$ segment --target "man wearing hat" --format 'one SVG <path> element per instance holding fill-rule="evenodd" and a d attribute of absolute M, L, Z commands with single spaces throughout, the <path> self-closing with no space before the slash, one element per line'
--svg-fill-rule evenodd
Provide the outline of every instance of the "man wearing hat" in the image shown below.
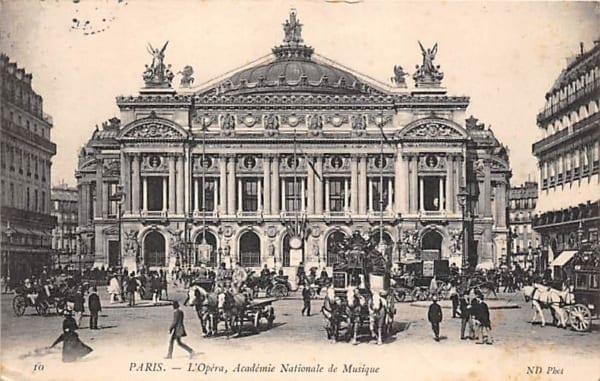
<path fill-rule="evenodd" d="M 429 307 L 428 314 L 428 319 L 431 324 L 433 332 L 435 336 L 435 341 L 439 341 L 440 323 L 442 320 L 442 311 L 440 306 L 437 302 L 437 296 L 434 295 L 432 298 L 432 303 Z"/>

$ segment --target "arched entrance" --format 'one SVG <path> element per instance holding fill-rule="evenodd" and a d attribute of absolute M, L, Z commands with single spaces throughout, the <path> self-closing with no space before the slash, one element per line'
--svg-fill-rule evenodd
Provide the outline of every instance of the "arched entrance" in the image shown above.
<path fill-rule="evenodd" d="M 166 246 L 164 237 L 160 232 L 152 231 L 145 236 L 144 241 L 144 264 L 149 267 L 161 267 L 166 265 L 166 256 L 165 252 Z"/>
<path fill-rule="evenodd" d="M 216 267 L 217 263 L 217 244 L 216 237 L 209 230 L 205 230 L 197 235 L 195 240 L 196 256 L 196 265 L 204 264 L 210 267 Z M 203 239 L 203 233 L 204 235 L 206 244 L 210 245 L 210 248 L 208 252 L 203 252 L 201 246 Z"/>
<path fill-rule="evenodd" d="M 443 237 L 438 231 L 434 230 L 429 230 L 422 235 L 421 242 L 421 259 L 428 261 L 437 260 L 441 259 L 441 253 Z"/>
<path fill-rule="evenodd" d="M 244 267 L 259 267 L 260 265 L 261 250 L 260 249 L 260 239 L 257 234 L 252 231 L 248 231 L 243 233 L 239 239 L 239 247 L 238 249 L 240 266 Z"/>
<path fill-rule="evenodd" d="M 391 254 L 393 250 L 394 246 L 394 243 L 391 237 L 388 233 L 384 231 L 383 234 L 383 241 L 386 245 L 386 253 L 388 260 L 391 260 Z M 376 248 L 378 248 L 380 240 L 380 231 L 376 231 L 371 234 L 371 236 L 370 240 L 374 243 Z"/>
<path fill-rule="evenodd" d="M 332 266 L 338 261 L 336 250 L 337 243 L 343 241 L 347 238 L 346 234 L 340 231 L 335 231 L 328 236 L 326 244 L 327 249 L 326 260 L 326 266 Z"/>

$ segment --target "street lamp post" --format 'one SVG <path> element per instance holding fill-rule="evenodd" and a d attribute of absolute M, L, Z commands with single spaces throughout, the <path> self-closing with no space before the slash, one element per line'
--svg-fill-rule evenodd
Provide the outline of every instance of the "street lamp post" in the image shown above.
<path fill-rule="evenodd" d="M 122 204 L 124 200 L 125 195 L 123 191 L 123 184 L 117 184 L 115 193 L 110 196 L 110 201 L 117 201 L 117 208 L 118 230 L 118 250 L 117 265 L 120 269 L 123 263 L 122 254 L 122 237 L 121 239 L 122 233 Z"/>
<path fill-rule="evenodd" d="M 461 186 L 457 195 L 457 200 L 461 207 L 461 220 L 463 243 L 462 257 L 461 264 L 463 269 L 467 266 L 468 253 L 468 238 L 465 225 L 466 217 L 466 207 L 468 195 L 466 188 Z"/>
<path fill-rule="evenodd" d="M 7 221 L 7 229 L 5 233 L 7 238 L 7 245 L 6 243 L 7 251 L 6 249 L 7 255 L 7 262 L 6 260 L 7 266 L 6 264 L 7 271 L 6 273 L 7 285 L 10 280 L 10 250 L 11 240 L 13 232 L 12 228 L 10 227 L 10 223 L 11 222 Z"/>

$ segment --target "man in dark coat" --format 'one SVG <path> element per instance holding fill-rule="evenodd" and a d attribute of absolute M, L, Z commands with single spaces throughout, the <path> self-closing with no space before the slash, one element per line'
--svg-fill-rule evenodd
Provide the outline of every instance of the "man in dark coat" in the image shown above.
<path fill-rule="evenodd" d="M 135 293 L 137 290 L 137 281 L 135 278 L 135 272 L 132 272 L 130 277 L 128 278 L 126 287 L 128 298 L 129 306 L 135 306 Z"/>
<path fill-rule="evenodd" d="M 491 334 L 490 336 L 491 324 L 488 304 L 485 303 L 483 295 L 478 297 L 479 301 L 474 311 L 475 319 L 479 322 L 479 326 L 477 330 L 477 335 L 478 339 L 477 344 L 492 344 Z"/>
<path fill-rule="evenodd" d="M 176 300 L 173 303 L 174 314 L 173 312 L 173 320 L 169 329 L 171 336 L 169 344 L 168 353 L 165 359 L 171 359 L 172 355 L 174 342 L 177 341 L 177 344 L 189 353 L 190 359 L 194 357 L 194 353 L 193 349 L 188 346 L 181 341 L 181 338 L 187 336 L 184 326 L 183 319 L 184 321 L 184 313 L 179 308 L 179 304 Z"/>
<path fill-rule="evenodd" d="M 101 311 L 101 304 L 99 296 L 97 294 L 97 288 L 94 286 L 91 293 L 88 298 L 88 307 L 90 311 L 90 329 L 98 329 L 98 319 L 99 311 Z"/>
<path fill-rule="evenodd" d="M 471 318 L 471 307 L 469 303 L 467 294 L 465 291 L 461 291 L 459 302 L 460 306 L 461 328 L 461 340 L 469 339 L 473 339 L 473 328 Z M 469 329 L 469 335 L 465 337 L 465 331 L 468 323 Z"/>
<path fill-rule="evenodd" d="M 84 298 L 82 288 L 83 287 L 79 286 L 76 293 L 73 297 L 73 303 L 74 303 L 73 307 L 74 315 L 75 320 L 78 327 L 81 328 L 81 321 L 84 310 Z"/>
<path fill-rule="evenodd" d="M 431 324 L 433 332 L 435 336 L 435 341 L 439 341 L 440 322 L 442 321 L 442 311 L 440 306 L 437 302 L 437 296 L 434 295 L 432 298 L 432 303 L 429 307 L 428 314 L 428 319 Z"/>
<path fill-rule="evenodd" d="M 306 316 L 310 316 L 311 306 L 311 297 L 310 290 L 309 286 L 304 286 L 302 291 L 303 303 L 302 316 L 306 311 Z"/>
<path fill-rule="evenodd" d="M 65 318 L 63 322 L 63 332 L 53 343 L 50 348 L 54 347 L 54 346 L 63 341 L 62 360 L 64 362 L 73 362 L 83 357 L 92 352 L 92 348 L 86 345 L 80 340 L 78 334 L 74 331 L 77 329 L 77 325 L 70 312 L 65 310 Z"/>

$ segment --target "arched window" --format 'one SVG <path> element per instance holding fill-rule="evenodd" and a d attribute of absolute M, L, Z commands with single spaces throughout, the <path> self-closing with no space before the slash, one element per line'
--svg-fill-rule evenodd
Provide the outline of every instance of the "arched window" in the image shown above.
<path fill-rule="evenodd" d="M 441 247 L 443 238 L 441 234 L 434 230 L 430 230 L 424 234 L 421 240 L 421 246 L 422 258 L 420 259 L 427 260 L 436 260 L 441 259 Z"/>
<path fill-rule="evenodd" d="M 154 231 L 147 234 L 144 239 L 144 262 L 146 266 L 151 267 L 161 267 L 166 265 L 166 261 L 165 248 L 166 248 L 164 236 L 160 233 Z"/>
<path fill-rule="evenodd" d="M 242 267 L 256 267 L 260 266 L 260 259 L 261 255 L 260 250 L 260 239 L 257 234 L 251 231 L 247 231 L 241 236 L 239 240 L 239 262 Z"/>
<path fill-rule="evenodd" d="M 343 232 L 337 231 L 330 234 L 327 239 L 327 251 L 326 262 L 327 266 L 332 266 L 338 262 L 337 251 L 336 250 L 337 243 L 344 241 L 346 239 L 346 235 Z"/>
<path fill-rule="evenodd" d="M 217 263 L 217 244 L 216 237 L 212 233 L 205 229 L 204 232 L 200 232 L 197 236 L 195 241 L 196 253 L 196 265 L 204 264 L 210 267 L 216 267 Z M 201 245 L 203 241 L 203 233 L 206 244 L 210 246 L 207 252 L 204 252 Z"/>

